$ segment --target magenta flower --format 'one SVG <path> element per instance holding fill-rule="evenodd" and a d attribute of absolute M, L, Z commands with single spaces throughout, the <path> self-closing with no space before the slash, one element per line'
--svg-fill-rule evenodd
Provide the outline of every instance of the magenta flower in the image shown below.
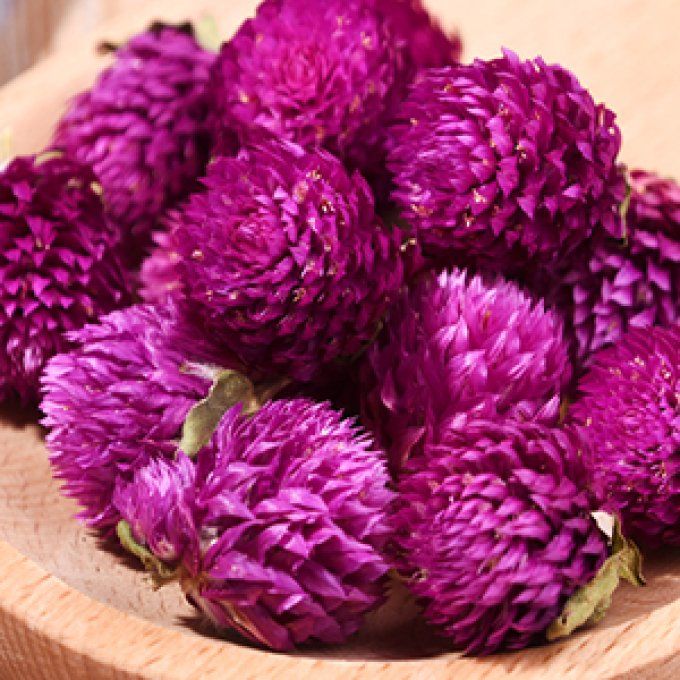
<path fill-rule="evenodd" d="M 94 176 L 86 166 L 57 154 L 48 152 L 41 157 L 23 157 L 15 159 L 0 172 L 0 383 L 0 398 L 17 393 L 24 403 L 35 401 L 38 395 L 39 379 L 45 363 L 52 355 L 67 348 L 69 344 L 62 333 L 78 328 L 87 322 L 128 302 L 129 292 L 120 261 L 119 232 L 107 221 Z"/>
<path fill-rule="evenodd" d="M 130 260 L 139 259 L 150 244 L 150 232 L 166 209 L 184 198 L 205 167 L 210 146 L 207 129 L 209 72 L 215 56 L 199 47 L 190 25 L 172 26 L 157 23 L 117 50 L 114 64 L 102 72 L 94 86 L 74 99 L 70 109 L 62 119 L 55 135 L 55 144 L 64 147 L 75 157 L 92 167 L 103 187 L 107 206 L 114 222 L 123 226 Z"/>
<path fill-rule="evenodd" d="M 587 476 L 580 457 L 584 444 L 573 430 L 553 429 L 532 423 L 478 421 L 445 433 L 441 444 L 424 456 L 410 461 L 399 483 L 399 500 L 392 520 L 403 573 L 411 590 L 423 602 L 425 618 L 451 640 L 454 646 L 472 654 L 487 654 L 500 650 L 519 649 L 545 639 L 545 630 L 559 615 L 569 595 L 591 580 L 607 556 L 607 544 L 590 514 L 596 508 L 594 498 L 585 487 Z"/>
<path fill-rule="evenodd" d="M 390 24 L 369 3 L 359 0 L 266 0 L 260 4 L 256 16 L 243 24 L 232 39 L 224 44 L 214 70 L 213 81 L 218 130 L 236 130 L 242 142 L 259 141 L 264 133 L 289 140 L 308 148 L 322 146 L 361 170 L 375 169 L 380 165 L 385 117 L 402 95 L 411 71 L 404 42 L 390 33 Z"/>
<path fill-rule="evenodd" d="M 235 158 L 223 158 L 213 162 L 204 181 L 206 191 L 195 195 L 173 219 L 173 229 L 165 249 L 177 264 L 176 273 L 182 289 L 175 294 L 189 310 L 201 318 L 206 331 L 253 371 L 271 371 L 309 382 L 341 359 L 355 355 L 374 337 L 382 318 L 403 281 L 399 232 L 387 230 L 375 214 L 371 191 L 359 174 L 348 175 L 338 160 L 325 151 L 306 152 L 296 145 L 272 141 L 243 151 Z"/>
<path fill-rule="evenodd" d="M 618 209 L 625 196 L 625 181 L 616 164 L 621 138 L 612 112 L 596 103 L 571 73 L 560 67 L 547 65 L 540 58 L 524 62 L 507 50 L 500 59 L 422 71 L 400 109 L 391 132 L 389 162 L 396 186 L 392 196 L 421 240 L 427 254 L 435 257 L 456 255 L 478 258 L 496 270 L 521 269 L 530 261 L 551 264 L 588 239 L 597 224 L 617 238 L 623 233 Z"/>
<path fill-rule="evenodd" d="M 632 329 L 613 346 L 594 355 L 590 370 L 579 383 L 580 398 L 573 404 L 570 414 L 572 420 L 581 426 L 585 436 L 592 443 L 591 469 L 603 503 L 614 512 L 620 513 L 624 529 L 639 543 L 651 548 L 663 545 L 680 546 L 680 327 L 669 328 Z"/>
<path fill-rule="evenodd" d="M 366 612 L 382 603 L 384 579 L 389 566 L 381 553 L 389 536 L 384 513 L 393 496 L 386 488 L 387 476 L 382 455 L 374 449 L 369 438 L 328 406 L 298 399 L 269 402 L 252 419 L 242 416 L 238 407 L 226 413 L 209 447 L 199 455 L 195 491 L 184 484 L 186 459 L 159 463 L 137 475 L 131 484 L 121 484 L 117 496 L 120 510 L 140 541 L 152 551 L 157 544 L 173 559 L 181 553 L 180 582 L 190 601 L 220 629 L 232 629 L 267 647 L 284 650 L 313 640 L 339 644 L 358 629 Z M 195 530 L 185 520 L 187 508 L 191 508 Z M 150 499 L 157 511 L 146 510 L 146 499 Z"/>
<path fill-rule="evenodd" d="M 153 458 L 144 466 L 134 471 L 133 481 L 127 481 L 124 476 L 118 477 L 113 496 L 113 506 L 130 521 L 133 537 L 148 548 L 158 559 L 175 566 L 185 554 L 191 552 L 196 553 L 198 536 L 194 520 L 194 509 L 196 485 L 195 467 L 188 457 L 180 453 L 175 460 L 168 458 Z"/>
<path fill-rule="evenodd" d="M 435 441 L 443 425 L 461 427 L 466 420 L 513 414 L 517 417 L 553 422 L 557 414 L 561 390 L 568 384 L 571 375 L 566 343 L 562 340 L 562 328 L 558 318 L 525 295 L 513 284 L 500 281 L 488 285 L 479 277 L 469 277 L 464 271 L 428 275 L 406 292 L 393 309 L 380 340 L 369 350 L 362 371 L 363 415 L 376 431 L 378 439 L 387 449 L 393 471 L 398 472 L 410 455 L 421 451 L 424 445 Z"/>
<path fill-rule="evenodd" d="M 629 329 L 672 324 L 680 319 L 680 186 L 674 182 L 640 170 L 630 173 L 631 197 L 627 218 L 628 234 L 625 242 L 601 235 L 562 265 L 563 273 L 558 275 L 552 296 L 565 315 L 568 327 L 575 339 L 578 358 L 586 362 L 592 353 L 615 342 Z"/>
<path fill-rule="evenodd" d="M 460 36 L 455 33 L 448 35 L 441 27 L 434 18 L 430 16 L 420 0 L 374 0 L 377 11 L 389 25 L 395 40 L 403 42 L 406 46 L 408 58 L 417 68 L 446 66 L 460 61 L 462 46 Z"/>
<path fill-rule="evenodd" d="M 174 456 L 184 419 L 195 402 L 205 397 L 211 385 L 210 375 L 203 376 L 192 370 L 192 361 L 203 361 L 220 364 L 223 358 L 211 355 L 196 333 L 188 334 L 178 325 L 173 309 L 136 306 L 103 317 L 97 325 L 90 325 L 68 336 L 76 346 L 72 351 L 54 357 L 48 364 L 43 379 L 44 398 L 41 406 L 46 416 L 42 424 L 51 429 L 46 439 L 54 474 L 63 484 L 63 492 L 77 501 L 82 509 L 79 517 L 92 526 L 108 529 L 114 526 L 121 517 L 110 501 L 118 478 L 129 480 L 136 469 L 153 459 Z"/>

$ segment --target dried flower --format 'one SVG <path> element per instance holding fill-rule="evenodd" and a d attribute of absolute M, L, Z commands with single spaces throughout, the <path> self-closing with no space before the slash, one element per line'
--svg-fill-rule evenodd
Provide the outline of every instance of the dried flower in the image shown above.
<path fill-rule="evenodd" d="M 173 26 L 157 23 L 117 50 L 114 64 L 102 72 L 94 86 L 75 98 L 69 110 L 62 119 L 55 135 L 55 144 L 65 148 L 75 157 L 92 167 L 103 187 L 107 206 L 113 220 L 124 228 L 127 251 L 131 260 L 139 259 L 150 244 L 150 232 L 164 211 L 184 197 L 205 168 L 209 150 L 208 123 L 209 103 L 208 86 L 210 69 L 215 56 L 199 46 L 189 25 Z"/>
<path fill-rule="evenodd" d="M 634 171 L 630 173 L 631 193 L 626 219 L 628 230 L 626 241 L 616 240 L 601 234 L 561 265 L 562 272 L 552 275 L 556 279 L 551 297 L 557 307 L 564 312 L 568 328 L 575 340 L 578 358 L 586 363 L 592 353 L 615 342 L 629 329 L 672 324 L 680 319 L 680 186 L 674 182 L 643 171 Z"/>
<path fill-rule="evenodd" d="M 243 151 L 235 158 L 220 158 L 210 166 L 203 193 L 195 195 L 175 217 L 167 248 L 177 262 L 176 273 L 182 288 L 175 295 L 188 309 L 200 316 L 207 332 L 254 371 L 273 371 L 304 381 L 312 380 L 337 360 L 357 354 L 375 334 L 383 316 L 402 283 L 399 232 L 387 230 L 375 214 L 371 191 L 359 174 L 348 175 L 339 161 L 325 151 L 306 152 L 296 145 L 271 141 Z"/>
<path fill-rule="evenodd" d="M 580 398 L 574 403 L 570 412 L 571 419 L 580 426 L 592 445 L 591 468 L 603 505 L 621 516 L 624 530 L 643 545 L 650 547 L 665 545 L 680 546 L 680 327 L 670 328 L 635 329 L 624 335 L 614 346 L 595 354 L 590 370 L 579 383 Z"/>
<path fill-rule="evenodd" d="M 63 492 L 78 501 L 82 509 L 79 516 L 90 525 L 107 529 L 113 527 L 121 517 L 111 503 L 117 478 L 130 479 L 135 470 L 154 458 L 174 456 L 184 418 L 196 401 L 205 397 L 211 384 L 211 377 L 190 370 L 192 361 L 208 360 L 210 354 L 198 337 L 189 335 L 180 327 L 173 309 L 135 306 L 106 316 L 96 325 L 90 325 L 69 335 L 70 342 L 77 343 L 72 351 L 55 356 L 48 364 L 43 379 L 44 397 L 42 408 L 46 415 L 43 424 L 51 430 L 46 438 L 54 475 L 63 482 Z"/>
<path fill-rule="evenodd" d="M 116 496 L 120 510 L 138 541 L 154 553 L 158 544 L 172 560 L 160 569 L 166 573 L 178 562 L 177 575 L 188 598 L 219 628 L 233 629 L 256 642 L 282 651 L 312 640 L 338 644 L 358 629 L 365 613 L 383 600 L 383 581 L 389 565 L 381 553 L 389 536 L 384 516 L 392 495 L 386 488 L 387 476 L 381 454 L 373 449 L 371 440 L 327 405 L 296 399 L 270 402 L 251 418 L 244 417 L 237 406 L 226 413 L 209 447 L 199 455 L 195 490 L 184 483 L 187 460 L 182 456 L 175 462 L 154 463 L 129 483 L 121 483 Z M 150 499 L 158 511 L 145 510 L 146 499 Z M 151 559 L 164 557 L 157 552 Z"/>
<path fill-rule="evenodd" d="M 264 133 L 287 139 L 307 148 L 322 146 L 362 170 L 376 168 L 381 158 L 385 115 L 401 97 L 411 68 L 403 42 L 389 33 L 390 24 L 363 0 L 266 0 L 260 4 L 256 16 L 243 24 L 232 39 L 224 44 L 215 66 L 213 80 L 218 132 L 236 130 L 242 142 L 259 141 Z"/>
<path fill-rule="evenodd" d="M 501 281 L 487 285 L 479 276 L 470 277 L 462 270 L 425 277 L 404 294 L 392 310 L 382 336 L 368 352 L 362 374 L 364 419 L 378 432 L 378 439 L 388 451 L 393 471 L 398 472 L 408 457 L 436 439 L 443 425 L 460 426 L 469 419 L 490 418 L 513 413 L 518 417 L 554 421 L 557 415 L 560 393 L 571 377 L 567 348 L 558 318 L 523 293 L 513 284 Z"/>
<path fill-rule="evenodd" d="M 504 649 L 518 649 L 545 639 L 545 630 L 557 618 L 569 596 L 592 579 L 607 556 L 607 545 L 590 513 L 596 508 L 592 494 L 585 487 L 587 476 L 580 456 L 584 445 L 574 430 L 550 428 L 535 424 L 508 421 L 471 422 L 463 429 L 446 431 L 439 446 L 428 451 L 427 455 L 410 461 L 399 483 L 399 500 L 393 519 L 395 539 L 410 590 L 423 601 L 425 618 L 440 629 L 456 646 L 471 654 L 485 654 Z"/>
<path fill-rule="evenodd" d="M 453 254 L 477 258 L 497 271 L 523 267 L 529 261 L 553 264 L 588 238 L 597 224 L 617 238 L 623 233 L 619 209 L 625 195 L 625 182 L 616 162 L 621 137 L 612 112 L 594 101 L 572 74 L 560 67 L 547 65 L 539 58 L 524 62 L 507 50 L 499 59 L 422 71 L 398 112 L 389 143 L 389 167 L 395 177 L 394 199 L 419 236 L 428 255 L 449 257 Z"/>
<path fill-rule="evenodd" d="M 34 401 L 38 396 L 39 378 L 47 359 L 69 346 L 62 333 L 74 330 L 96 317 L 128 302 L 129 296 L 119 256 L 119 233 L 106 219 L 94 177 L 88 168 L 57 153 L 48 152 L 41 156 L 16 158 L 0 172 L 0 318 L 2 350 L 0 354 L 0 396 L 17 393 L 23 402 Z"/>

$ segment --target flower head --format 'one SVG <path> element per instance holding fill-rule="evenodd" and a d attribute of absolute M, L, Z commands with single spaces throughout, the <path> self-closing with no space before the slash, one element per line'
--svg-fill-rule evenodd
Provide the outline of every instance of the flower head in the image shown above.
<path fill-rule="evenodd" d="M 673 324 L 680 319 L 680 186 L 674 182 L 643 171 L 630 172 L 631 195 L 626 218 L 628 231 L 625 242 L 600 234 L 562 265 L 562 274 L 557 274 L 552 295 L 556 305 L 564 312 L 568 328 L 575 338 L 578 358 L 586 363 L 592 353 L 615 342 L 629 329 Z"/>
<path fill-rule="evenodd" d="M 419 236 L 429 256 L 459 255 L 479 258 L 496 270 L 523 266 L 528 262 L 554 263 L 588 238 L 597 224 L 618 238 L 623 233 L 618 209 L 625 196 L 625 183 L 616 163 L 621 138 L 611 111 L 597 104 L 571 73 L 560 67 L 546 65 L 541 58 L 523 62 L 509 50 L 499 59 L 422 71 L 399 110 L 389 140 L 389 168 L 393 172 L 396 187 L 392 196 Z"/>
<path fill-rule="evenodd" d="M 400 97 L 410 72 L 403 41 L 394 38 L 389 29 L 391 23 L 384 20 L 369 3 L 362 0 L 266 0 L 260 4 L 256 16 L 243 24 L 232 39 L 224 44 L 214 69 L 213 86 L 218 128 L 237 131 L 242 142 L 259 140 L 264 133 L 289 140 L 308 148 L 322 146 L 358 168 L 375 167 L 380 151 L 386 114 Z"/>
<path fill-rule="evenodd" d="M 252 370 L 275 371 L 306 382 L 316 377 L 338 359 L 354 355 L 374 336 L 383 316 L 403 281 L 399 234 L 386 229 L 375 213 L 371 191 L 359 174 L 348 175 L 339 161 L 325 151 L 306 152 L 296 145 L 272 141 L 242 152 L 235 158 L 220 158 L 210 166 L 203 193 L 196 194 L 174 218 L 168 245 L 180 286 L 174 296 L 201 319 L 207 331 Z"/>
<path fill-rule="evenodd" d="M 218 628 L 230 628 L 263 645 L 283 650 L 314 640 L 330 643 L 340 643 L 357 630 L 366 612 L 381 602 L 383 580 L 389 566 L 381 553 L 389 536 L 384 516 L 392 495 L 386 488 L 387 476 L 381 454 L 372 447 L 371 439 L 326 405 L 297 399 L 268 402 L 252 419 L 242 415 L 238 406 L 226 413 L 209 447 L 198 456 L 195 495 L 167 490 L 165 480 L 181 477 L 177 472 L 142 474 L 127 493 L 135 496 L 134 486 L 146 487 L 146 479 L 156 479 L 157 491 L 143 491 L 143 497 L 162 496 L 159 507 L 192 505 L 196 533 L 187 537 L 182 563 L 181 585 L 189 598 Z M 141 525 L 137 515 L 146 516 L 146 511 L 132 503 L 120 510 L 132 527 Z M 142 529 L 139 536 L 153 552 L 153 546 Z M 164 466 L 184 466 L 182 460 Z"/>
<path fill-rule="evenodd" d="M 155 25 L 135 37 L 116 51 L 114 64 L 101 73 L 95 85 L 75 98 L 69 110 L 61 121 L 55 136 L 55 144 L 64 148 L 72 155 L 92 167 L 103 187 L 107 206 L 114 222 L 123 227 L 131 259 L 139 258 L 150 244 L 150 232 L 165 210 L 184 197 L 203 170 L 208 159 L 209 141 L 207 120 L 209 109 L 208 85 L 210 68 L 216 56 L 199 47 L 190 26 Z"/>
<path fill-rule="evenodd" d="M 590 467 L 604 505 L 621 516 L 624 529 L 636 540 L 648 547 L 667 545 L 680 546 L 680 327 L 635 329 L 622 337 L 615 345 L 596 354 L 589 371 L 579 383 L 580 397 L 570 409 L 570 418 L 581 427 L 585 437 L 590 440 L 592 448 Z"/>
<path fill-rule="evenodd" d="M 156 457 L 174 457 L 182 425 L 190 408 L 207 394 L 212 380 L 189 370 L 193 361 L 208 360 L 207 350 L 196 337 L 183 333 L 172 307 L 136 306 L 104 316 L 97 325 L 90 325 L 68 336 L 75 348 L 51 359 L 43 377 L 44 396 L 42 409 L 46 415 L 43 424 L 50 428 L 47 443 L 55 476 L 62 481 L 64 493 L 76 500 L 82 508 L 80 517 L 90 525 L 107 529 L 114 526 L 121 517 L 111 502 L 117 479 L 129 480 L 136 469 Z"/>
<path fill-rule="evenodd" d="M 436 440 L 443 425 L 461 426 L 466 420 L 502 416 L 513 413 L 518 417 L 554 420 L 558 409 L 560 392 L 571 376 L 566 343 L 562 340 L 562 327 L 557 317 L 507 282 L 486 283 L 478 276 L 470 277 L 462 270 L 425 277 L 404 294 L 392 310 L 382 336 L 368 352 L 362 375 L 364 417 L 377 431 L 379 441 L 387 448 L 394 471 L 398 472 L 407 458 L 425 444 Z"/>
<path fill-rule="evenodd" d="M 188 544 L 197 537 L 193 514 L 193 504 L 195 496 L 195 466 L 186 455 L 179 453 L 175 459 L 165 458 L 150 459 L 146 465 L 135 471 L 132 479 L 122 476 L 117 479 L 112 501 L 122 517 L 131 522 L 131 531 L 137 541 L 146 545 L 157 558 L 171 565 L 177 563 L 187 551 L 197 549 L 195 544 Z"/>
<path fill-rule="evenodd" d="M 463 429 L 446 431 L 439 446 L 428 451 L 428 455 L 410 461 L 399 483 L 399 499 L 392 520 L 403 571 L 411 591 L 423 601 L 425 617 L 459 648 L 473 654 L 484 654 L 504 649 L 518 649 L 545 639 L 546 628 L 557 618 L 570 594 L 591 580 L 607 556 L 607 543 L 590 514 L 596 508 L 592 494 L 584 488 L 588 478 L 580 456 L 584 446 L 576 431 L 508 421 L 475 421 Z"/>
<path fill-rule="evenodd" d="M 97 317 L 127 303 L 129 294 L 120 259 L 119 233 L 106 219 L 96 180 L 88 168 L 57 153 L 49 152 L 40 157 L 22 157 L 14 160 L 0 172 L 0 362 L 0 396 L 17 393 L 25 403 L 37 399 L 40 375 L 47 360 L 54 354 L 67 348 L 68 343 L 63 334 L 78 328 Z"/>

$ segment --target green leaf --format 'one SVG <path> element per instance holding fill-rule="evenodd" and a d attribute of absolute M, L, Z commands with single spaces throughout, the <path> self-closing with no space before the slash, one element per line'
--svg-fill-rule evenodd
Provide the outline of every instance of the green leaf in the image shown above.
<path fill-rule="evenodd" d="M 178 570 L 166 565 L 145 547 L 138 543 L 135 539 L 131 528 L 128 522 L 121 520 L 116 527 L 116 532 L 122 546 L 130 553 L 139 559 L 143 564 L 146 570 L 150 573 L 157 588 L 177 578 Z"/>
<path fill-rule="evenodd" d="M 253 383 L 239 372 L 231 370 L 220 370 L 216 375 L 212 386 L 206 398 L 196 403 L 189 412 L 184 423 L 179 448 L 190 457 L 194 457 L 209 441 L 225 412 L 238 403 L 242 403 L 242 414 L 251 415 L 259 409 L 260 405 Z"/>
<path fill-rule="evenodd" d="M 613 594 L 622 578 L 637 587 L 646 584 L 642 572 L 642 556 L 636 545 L 623 536 L 618 518 L 614 518 L 611 537 L 611 553 L 591 582 L 577 590 L 567 602 L 561 614 L 547 629 L 546 638 L 551 641 L 565 637 L 581 626 L 598 622 L 603 618 L 611 603 Z"/>

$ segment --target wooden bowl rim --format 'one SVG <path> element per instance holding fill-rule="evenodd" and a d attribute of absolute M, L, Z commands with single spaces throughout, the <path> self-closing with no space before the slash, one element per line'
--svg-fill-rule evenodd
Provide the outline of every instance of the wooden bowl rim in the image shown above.
<path fill-rule="evenodd" d="M 519 672 L 522 677 L 545 678 L 557 670 L 564 677 L 593 677 L 599 664 L 589 655 L 575 654 L 591 644 L 601 651 L 602 674 L 596 677 L 619 677 L 620 669 L 626 669 L 626 676 L 647 669 L 680 665 L 673 629 L 680 634 L 680 599 L 614 626 L 595 628 L 565 642 L 503 655 L 499 657 L 467 658 L 453 652 L 425 659 L 401 660 L 343 659 L 287 655 L 247 647 L 216 639 L 198 637 L 165 627 L 107 605 L 68 585 L 6 542 L 0 539 L 0 571 L 3 575 L 3 590 L 10 595 L 0 600 L 0 613 L 13 621 L 13 628 L 26 628 L 46 645 L 58 646 L 49 655 L 55 659 L 76 658 L 88 667 L 112 671 L 112 677 L 156 678 L 184 680 L 190 678 L 241 678 L 255 663 L 261 670 L 263 660 L 268 660 L 277 680 L 300 679 L 305 673 L 322 671 L 325 677 L 364 677 L 362 674 L 406 678 L 427 664 L 431 679 L 450 678 L 452 672 L 476 669 L 486 678 L 499 678 Z M 101 621 L 107 621 L 106 628 L 118 634 L 113 644 L 102 644 Z M 647 645 L 646 654 L 641 655 L 636 640 L 654 639 L 659 644 Z M 565 668 L 562 652 L 573 655 Z M 120 650 L 125 650 L 126 666 L 122 669 Z M 56 602 L 60 603 L 59 610 L 49 607 Z M 605 675 L 607 668 L 617 674 Z"/>

